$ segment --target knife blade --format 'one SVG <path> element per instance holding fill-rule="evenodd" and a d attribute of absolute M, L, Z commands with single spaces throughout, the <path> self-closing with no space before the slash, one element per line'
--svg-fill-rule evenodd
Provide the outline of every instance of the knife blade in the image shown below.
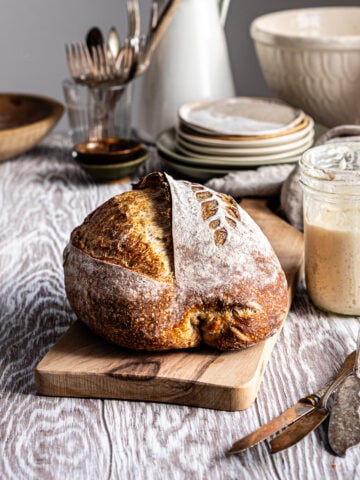
<path fill-rule="evenodd" d="M 295 430 L 304 417 L 310 414 L 315 410 L 319 400 L 336 380 L 339 376 L 352 369 L 356 359 L 356 353 L 354 350 L 346 359 L 333 382 L 330 382 L 318 391 L 299 400 L 296 404 L 289 408 L 266 424 L 239 440 L 235 442 L 229 450 L 225 452 L 227 455 L 239 453 L 248 449 L 264 440 L 285 427 L 288 427 L 283 431 L 286 434 L 287 429 L 291 427 Z M 315 423 L 315 419 L 308 418 L 306 421 L 307 428 L 310 428 L 311 419 Z M 321 414 L 315 416 L 318 423 L 321 419 Z M 295 440 L 286 439 L 290 447 L 290 443 Z M 282 432 L 277 438 L 281 436 Z M 305 424 L 304 429 L 305 432 Z"/>
<path fill-rule="evenodd" d="M 289 408 L 266 424 L 234 443 L 230 449 L 226 453 L 227 455 L 239 453 L 251 447 L 256 445 L 281 429 L 294 422 L 313 410 L 315 406 L 317 394 L 313 394 L 305 398 L 301 399 L 294 405 Z"/>
<path fill-rule="evenodd" d="M 285 430 L 270 441 L 270 453 L 276 453 L 296 444 L 297 443 L 314 430 L 328 417 L 330 411 L 325 408 L 315 408 L 313 410 L 304 416 L 299 421 L 288 426 Z"/>
<path fill-rule="evenodd" d="M 356 353 L 355 351 L 347 356 L 342 366 L 338 372 L 335 378 L 327 387 L 319 399 L 318 403 L 314 406 L 313 410 L 294 423 L 290 424 L 286 429 L 270 441 L 270 453 L 277 453 L 296 444 L 297 443 L 323 423 L 330 413 L 327 407 L 327 402 L 330 396 L 343 381 L 346 377 L 352 373 L 355 365 L 356 357 Z"/>

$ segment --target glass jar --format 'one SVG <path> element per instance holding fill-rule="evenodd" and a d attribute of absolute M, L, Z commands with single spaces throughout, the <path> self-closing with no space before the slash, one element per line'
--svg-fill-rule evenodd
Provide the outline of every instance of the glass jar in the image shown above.
<path fill-rule="evenodd" d="M 132 82 L 125 85 L 101 85 L 91 87 L 87 85 L 77 83 L 71 79 L 65 79 L 62 84 L 65 102 L 67 109 L 68 118 L 72 140 L 74 145 L 82 142 L 103 140 L 109 138 L 129 138 L 131 133 Z"/>
<path fill-rule="evenodd" d="M 300 179 L 303 189 L 305 257 L 305 279 L 309 295 L 316 306 L 328 312 L 344 315 L 360 315 L 360 143 L 339 143 L 320 146 L 307 150 L 300 161 L 301 173 Z"/>

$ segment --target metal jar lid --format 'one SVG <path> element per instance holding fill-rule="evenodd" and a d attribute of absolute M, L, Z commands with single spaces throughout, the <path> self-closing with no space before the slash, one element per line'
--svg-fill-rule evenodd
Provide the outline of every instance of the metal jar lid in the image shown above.
<path fill-rule="evenodd" d="M 301 175 L 300 179 L 302 184 L 315 190 L 344 195 L 360 195 L 360 143 L 352 142 L 350 143 L 338 143 L 321 145 L 310 149 L 305 152 L 300 160 Z"/>

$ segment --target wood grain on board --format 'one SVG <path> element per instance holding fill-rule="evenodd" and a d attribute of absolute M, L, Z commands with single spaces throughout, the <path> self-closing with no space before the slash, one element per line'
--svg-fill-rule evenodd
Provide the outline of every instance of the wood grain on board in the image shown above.
<path fill-rule="evenodd" d="M 268 339 L 250 348 L 235 352 L 222 352 L 207 348 L 154 353 L 132 351 L 111 345 L 93 333 L 78 320 L 46 355 L 38 365 L 35 372 L 36 386 L 39 393 L 52 396 L 68 396 L 146 400 L 198 406 L 223 410 L 240 410 L 248 408 L 254 401 L 268 360 L 279 333 Z M 268 209 L 265 201 L 245 199 L 242 205 L 257 222 L 271 242 L 286 274 L 289 287 L 289 308 L 302 270 L 303 248 L 302 234 L 282 220 Z"/>

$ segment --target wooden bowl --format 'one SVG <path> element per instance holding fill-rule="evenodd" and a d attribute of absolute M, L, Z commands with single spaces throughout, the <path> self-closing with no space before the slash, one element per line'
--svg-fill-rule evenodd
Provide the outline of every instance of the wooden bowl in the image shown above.
<path fill-rule="evenodd" d="M 47 135 L 60 119 L 64 111 L 64 107 L 56 101 L 49 98 L 34 95 L 10 93 L 0 94 L 0 161 L 5 160 L 20 154 L 28 150 L 37 144 L 43 137 Z"/>

